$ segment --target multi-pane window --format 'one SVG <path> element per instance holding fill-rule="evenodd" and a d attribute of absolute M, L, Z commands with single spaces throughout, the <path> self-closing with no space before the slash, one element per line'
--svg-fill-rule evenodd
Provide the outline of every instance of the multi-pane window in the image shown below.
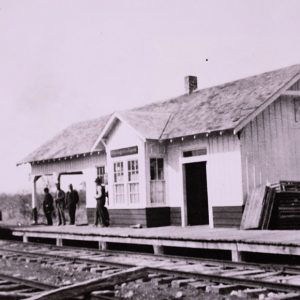
<path fill-rule="evenodd" d="M 132 161 L 128 161 L 127 168 L 128 166 L 128 194 L 129 202 L 131 203 L 135 203 L 139 202 L 139 179 L 138 177 L 139 173 L 138 164 L 138 160 L 130 160 Z"/>
<path fill-rule="evenodd" d="M 151 158 L 150 161 L 150 174 L 151 180 L 164 180 L 164 165 L 163 158 Z"/>
<path fill-rule="evenodd" d="M 104 166 L 101 166 L 96 168 L 97 170 L 97 177 L 101 178 L 103 184 L 104 182 L 105 184 L 105 168 Z"/>
<path fill-rule="evenodd" d="M 139 174 L 138 165 L 138 160 L 131 160 L 133 161 L 128 161 L 128 180 L 129 182 L 134 181 L 138 181 L 138 172 Z"/>
<path fill-rule="evenodd" d="M 151 158 L 150 161 L 150 180 L 151 178 L 150 187 L 150 199 L 151 203 L 164 203 L 165 201 L 165 191 L 164 170 L 164 162 L 162 158 Z"/>
<path fill-rule="evenodd" d="M 115 162 L 114 165 L 114 181 L 115 183 L 119 182 L 123 182 L 124 180 L 124 171 L 123 162 Z"/>
<path fill-rule="evenodd" d="M 125 201 L 124 182 L 124 169 L 123 162 L 115 162 L 114 165 L 114 198 L 116 203 L 124 203 Z"/>
<path fill-rule="evenodd" d="M 114 198 L 116 203 L 124 203 L 125 201 L 124 184 L 114 184 Z"/>

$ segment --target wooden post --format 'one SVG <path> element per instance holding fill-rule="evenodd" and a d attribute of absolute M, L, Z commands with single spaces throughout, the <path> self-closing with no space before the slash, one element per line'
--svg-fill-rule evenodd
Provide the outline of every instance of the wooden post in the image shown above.
<path fill-rule="evenodd" d="M 56 246 L 62 247 L 63 245 L 63 240 L 61 238 L 57 238 L 56 241 Z"/>
<path fill-rule="evenodd" d="M 154 254 L 157 255 L 162 255 L 164 254 L 164 250 L 163 246 L 153 245 Z"/>
<path fill-rule="evenodd" d="M 55 184 L 60 184 L 60 177 L 61 177 L 60 173 L 53 173 L 54 180 Z"/>
<path fill-rule="evenodd" d="M 32 179 L 32 204 L 33 220 L 33 224 L 37 224 L 38 223 L 37 214 L 37 205 L 36 207 L 37 201 L 36 184 L 37 180 L 41 177 L 39 176 L 34 176 Z"/>
<path fill-rule="evenodd" d="M 23 237 L 23 243 L 28 243 L 28 238 L 26 234 L 24 232 Z"/>
<path fill-rule="evenodd" d="M 242 260 L 242 253 L 240 251 L 236 250 L 232 250 L 231 253 L 231 258 L 233 262 L 242 262 L 243 258 Z"/>
<path fill-rule="evenodd" d="M 107 242 L 99 242 L 99 250 L 107 250 L 108 249 Z"/>

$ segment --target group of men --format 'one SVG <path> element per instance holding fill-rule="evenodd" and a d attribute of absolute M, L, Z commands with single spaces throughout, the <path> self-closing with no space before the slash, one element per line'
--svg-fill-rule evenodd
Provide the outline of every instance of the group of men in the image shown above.
<path fill-rule="evenodd" d="M 67 194 L 60 188 L 60 184 L 57 183 L 56 186 L 57 190 L 55 200 L 54 200 L 47 187 L 44 189 L 45 197 L 44 195 L 43 207 L 44 213 L 47 220 L 47 225 L 53 225 L 53 221 L 52 218 L 55 207 L 58 218 L 58 226 L 62 225 L 66 225 L 66 220 L 65 216 L 64 211 L 67 207 L 69 213 L 70 219 L 70 225 L 75 225 L 75 219 L 76 209 L 79 205 L 79 197 L 78 192 L 74 189 L 72 184 L 69 185 L 69 190 Z M 107 208 L 105 206 L 106 198 L 108 196 L 101 178 L 97 177 L 95 181 L 96 185 L 96 192 L 94 197 L 97 203 L 95 213 L 95 217 L 94 226 L 99 226 L 104 227 L 109 226 L 109 216 Z"/>
<path fill-rule="evenodd" d="M 65 216 L 64 211 L 67 207 L 69 213 L 70 221 L 70 225 L 74 225 L 75 221 L 76 207 L 79 206 L 79 197 L 78 192 L 74 189 L 72 184 L 69 185 L 69 190 L 67 194 L 60 188 L 60 184 L 56 184 L 57 191 L 55 201 L 54 200 L 47 187 L 44 189 L 45 197 L 44 195 L 43 207 L 44 213 L 47 220 L 47 225 L 53 225 L 53 220 L 52 220 L 54 209 L 54 204 L 55 202 L 56 211 L 58 218 L 58 226 L 62 225 L 66 225 L 66 220 Z"/>

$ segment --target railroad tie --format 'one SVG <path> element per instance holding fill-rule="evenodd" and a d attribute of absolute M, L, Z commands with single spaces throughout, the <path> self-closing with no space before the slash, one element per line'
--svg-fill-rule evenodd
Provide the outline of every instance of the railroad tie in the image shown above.
<path fill-rule="evenodd" d="M 251 270 L 244 270 L 230 271 L 222 273 L 222 276 L 235 277 L 242 277 L 252 275 L 265 273 L 265 271 L 261 269 L 253 269 Z"/>
<path fill-rule="evenodd" d="M 21 289 L 25 288 L 24 287 L 24 285 L 23 285 L 12 283 L 9 284 L 4 286 L 3 284 L 0 288 L 0 291 L 13 291 Z"/>
<path fill-rule="evenodd" d="M 206 292 L 209 292 L 219 294 L 228 294 L 232 292 L 234 290 L 239 290 L 244 288 L 246 288 L 240 285 L 234 284 L 227 285 L 223 284 L 218 284 L 220 285 L 211 285 L 213 286 L 208 285 L 206 289 Z"/>
<path fill-rule="evenodd" d="M 196 282 L 196 280 L 192 278 L 185 278 L 187 279 L 182 279 L 174 280 L 171 282 L 171 286 L 175 288 L 178 288 L 183 287 L 188 285 L 188 283 Z"/>
<path fill-rule="evenodd" d="M 190 286 L 198 290 L 200 290 L 205 291 L 207 286 L 210 283 L 203 281 L 199 281 L 199 280 L 194 282 L 190 282 L 189 281 L 188 286 Z"/>
<path fill-rule="evenodd" d="M 111 270 L 111 267 L 103 266 L 98 266 L 96 267 L 91 267 L 90 270 L 91 273 L 102 273 L 104 271 Z"/>
<path fill-rule="evenodd" d="M 254 279 L 263 279 L 265 280 L 266 278 L 279 275 L 283 273 L 282 271 L 273 271 L 275 272 L 269 271 L 271 272 L 267 272 L 260 274 L 253 275 L 249 276 L 249 278 Z"/>
<path fill-rule="evenodd" d="M 267 295 L 268 291 L 267 289 L 263 288 L 246 288 L 248 289 L 244 289 L 242 292 L 245 296 L 254 297 L 258 297 L 260 295 Z"/>
<path fill-rule="evenodd" d="M 97 298 L 97 299 L 102 297 L 100 296 L 109 297 L 114 297 L 115 295 L 115 291 L 109 290 L 98 290 L 100 291 L 95 291 L 91 292 L 90 297 L 90 299 L 93 299 L 93 297 Z"/>
<path fill-rule="evenodd" d="M 300 296 L 299 294 L 295 293 L 285 293 L 287 294 L 283 293 L 277 294 L 273 293 L 269 293 L 267 298 L 264 299 L 269 300 L 275 299 L 278 300 L 299 300 Z M 276 298 L 275 298 L 273 294 L 277 295 L 276 296 Z"/>
<path fill-rule="evenodd" d="M 152 282 L 156 285 L 164 284 L 168 284 L 177 279 L 175 278 L 177 277 L 171 276 L 163 276 L 165 277 L 156 278 L 152 279 Z"/>

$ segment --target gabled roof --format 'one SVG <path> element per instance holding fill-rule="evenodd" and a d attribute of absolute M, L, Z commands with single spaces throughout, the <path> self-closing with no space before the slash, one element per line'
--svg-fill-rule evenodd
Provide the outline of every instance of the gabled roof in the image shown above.
<path fill-rule="evenodd" d="M 196 91 L 189 95 L 187 94 L 166 101 L 155 103 L 138 108 L 134 111 L 157 112 L 168 112 L 173 114 L 163 133 L 162 138 L 173 138 L 202 133 L 232 129 L 234 129 L 261 106 L 274 96 L 282 89 L 287 87 L 293 83 L 293 80 L 299 80 L 300 65 L 296 65 L 269 72 L 216 86 Z"/>
<path fill-rule="evenodd" d="M 119 113 L 124 121 L 132 127 L 136 129 L 141 135 L 147 139 L 159 140 L 172 114 L 166 112 L 136 111 L 124 111 Z"/>
<path fill-rule="evenodd" d="M 146 139 L 167 139 L 215 131 L 240 129 L 265 107 L 278 98 L 282 92 L 289 88 L 293 83 L 300 79 L 300 64 L 288 67 L 216 86 L 200 90 L 164 101 L 151 104 L 130 110 L 117 113 L 119 117 L 141 134 Z M 48 142 L 43 145 L 20 162 L 22 163 L 64 157 L 78 154 L 87 153 L 93 150 L 103 150 L 103 146 L 97 142 L 112 115 L 108 115 L 100 118 L 75 124 L 69 127 Z M 98 148 L 93 148 L 96 144 Z"/>
<path fill-rule="evenodd" d="M 102 131 L 110 116 L 111 115 L 107 115 L 96 119 L 76 123 L 68 127 L 50 140 L 38 148 L 17 164 L 36 161 L 59 158 L 76 155 L 78 154 L 89 153 L 100 133 Z M 95 151 L 103 151 L 105 147 L 101 144 L 99 144 Z"/>
<path fill-rule="evenodd" d="M 108 121 L 105 126 L 92 148 L 92 151 L 96 149 L 101 141 L 106 140 L 115 124 L 120 121 L 126 124 L 133 129 L 140 138 L 144 141 L 147 139 L 151 139 L 156 140 L 160 139 L 161 135 L 169 120 L 171 115 L 170 113 L 150 112 L 128 111 L 121 111 L 113 114 Z"/>

